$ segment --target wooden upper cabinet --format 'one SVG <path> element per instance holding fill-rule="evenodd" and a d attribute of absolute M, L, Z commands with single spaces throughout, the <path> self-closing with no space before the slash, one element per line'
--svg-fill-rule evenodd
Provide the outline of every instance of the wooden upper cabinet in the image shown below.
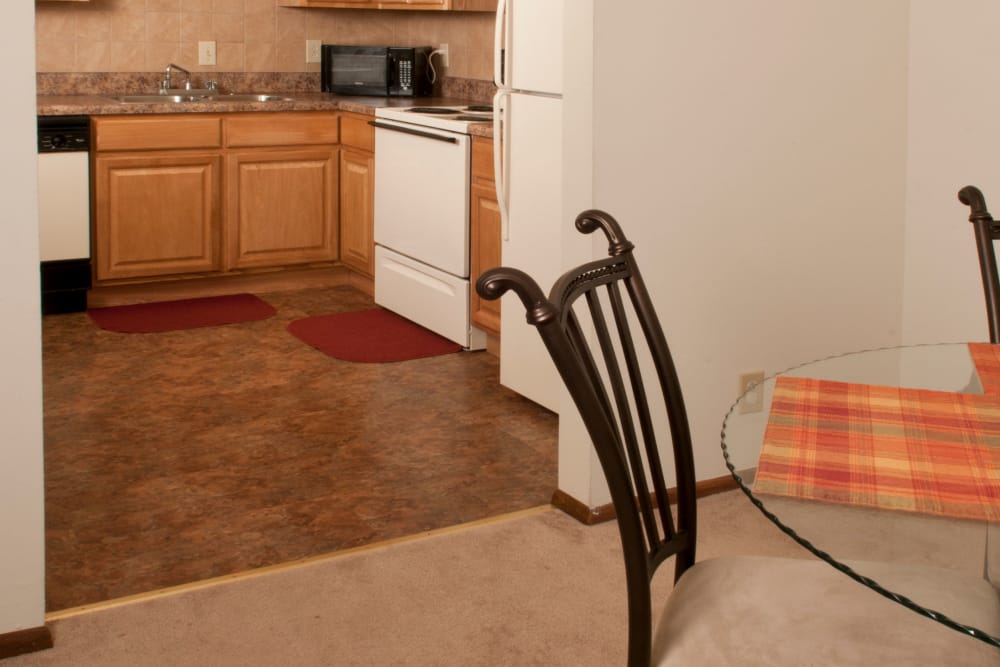
<path fill-rule="evenodd" d="M 343 8 L 364 9 L 412 10 L 463 11 L 496 12 L 497 0 L 281 0 L 279 5 L 289 7 Z"/>

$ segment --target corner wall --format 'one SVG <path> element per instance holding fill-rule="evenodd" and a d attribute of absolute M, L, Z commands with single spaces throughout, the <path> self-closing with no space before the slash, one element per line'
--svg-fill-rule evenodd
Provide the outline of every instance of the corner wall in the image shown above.
<path fill-rule="evenodd" d="M 596 0 L 594 205 L 615 215 L 632 241 L 676 359 L 694 436 L 698 479 L 727 475 L 719 445 L 720 420 L 736 397 L 739 373 L 762 369 L 769 373 L 828 354 L 900 342 L 907 140 L 908 0 L 764 0 L 748 3 L 719 0 L 644 0 L 627 4 Z"/>
<path fill-rule="evenodd" d="M 0 634 L 44 626 L 44 521 L 39 276 L 35 107 L 34 34 L 34 4 L 19 2 L 6 5 L 0 28 L 0 59 L 7 64 L 4 85 L 6 98 L 0 112 L 4 151 L 0 166 L 0 199 L 3 203 L 3 242 L 0 246 L 0 310 L 4 315 L 3 344 L 0 348 L 0 520 Z"/>
<path fill-rule="evenodd" d="M 909 117 L 906 257 L 903 328 L 905 342 L 964 341 L 987 341 L 989 336 L 983 293 L 968 207 L 957 201 L 957 193 L 965 184 L 979 186 L 994 216 L 1000 215 L 1000 158 L 996 142 L 1000 125 L 1000 88 L 997 84 L 1000 47 L 995 31 L 1000 22 L 1000 4 L 992 0 L 957 0 L 943 4 L 934 0 L 912 0 Z"/>

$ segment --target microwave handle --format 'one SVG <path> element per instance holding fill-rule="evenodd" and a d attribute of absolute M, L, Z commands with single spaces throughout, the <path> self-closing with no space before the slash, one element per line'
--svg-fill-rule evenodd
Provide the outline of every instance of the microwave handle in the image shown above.
<path fill-rule="evenodd" d="M 386 76 L 387 88 L 390 89 L 398 84 L 396 77 L 397 72 L 399 71 L 398 60 L 395 56 L 391 55 L 391 50 L 386 59 L 386 65 L 388 70 Z"/>

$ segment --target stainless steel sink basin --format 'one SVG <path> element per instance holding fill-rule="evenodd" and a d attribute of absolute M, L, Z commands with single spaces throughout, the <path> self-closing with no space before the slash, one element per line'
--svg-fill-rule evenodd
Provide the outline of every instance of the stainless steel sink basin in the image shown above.
<path fill-rule="evenodd" d="M 279 95 L 267 94 L 219 94 L 212 99 L 219 101 L 242 102 L 263 102 L 286 101 L 292 101 L 292 98 Z"/>
<path fill-rule="evenodd" d="M 126 95 L 113 98 L 122 103 L 149 104 L 171 104 L 225 102 L 265 102 L 292 101 L 292 98 L 279 95 L 265 94 L 227 94 L 205 95 L 164 95 L 154 94 L 152 95 Z"/>

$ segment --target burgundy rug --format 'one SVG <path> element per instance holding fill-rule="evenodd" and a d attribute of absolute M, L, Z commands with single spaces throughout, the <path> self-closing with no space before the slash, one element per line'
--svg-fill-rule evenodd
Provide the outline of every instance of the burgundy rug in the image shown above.
<path fill-rule="evenodd" d="M 391 312 L 381 309 L 368 309 L 359 311 L 322 315 L 297 320 L 288 324 L 288 332 L 313 347 L 337 359 L 355 362 L 394 362 L 458 352 L 462 347 Z"/>
<path fill-rule="evenodd" d="M 152 333 L 221 325 L 266 319 L 274 315 L 276 311 L 272 306 L 254 295 L 246 293 L 231 295 L 88 309 L 87 314 L 100 328 L 123 333 Z"/>

